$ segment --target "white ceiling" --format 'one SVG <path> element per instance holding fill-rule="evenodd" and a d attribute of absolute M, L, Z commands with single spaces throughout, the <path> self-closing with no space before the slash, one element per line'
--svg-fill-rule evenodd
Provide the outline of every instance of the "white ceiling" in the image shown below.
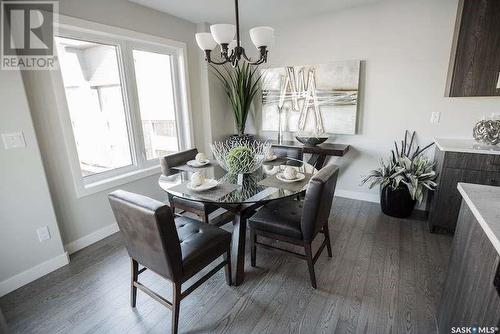
<path fill-rule="evenodd" d="M 380 0 L 239 0 L 240 14 L 240 23 L 242 26 L 265 25 L 272 25 L 275 21 L 289 20 L 317 15 L 322 13 L 365 4 L 373 3 Z M 234 23 L 234 0 L 129 0 L 129 1 L 174 15 L 185 19 L 195 23 Z"/>

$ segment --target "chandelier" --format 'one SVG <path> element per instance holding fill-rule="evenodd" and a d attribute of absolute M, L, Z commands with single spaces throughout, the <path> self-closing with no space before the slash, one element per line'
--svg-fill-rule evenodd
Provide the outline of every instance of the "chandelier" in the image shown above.
<path fill-rule="evenodd" d="M 204 51 L 205 55 L 205 60 L 209 63 L 217 65 L 222 65 L 229 62 L 234 68 L 242 58 L 251 65 L 258 65 L 267 62 L 268 46 L 274 41 L 274 29 L 270 27 L 264 26 L 255 27 L 249 30 L 251 40 L 258 50 L 260 54 L 259 59 L 253 60 L 246 55 L 245 50 L 241 45 L 240 34 L 239 19 L 238 0 L 235 0 L 235 7 L 236 25 L 230 24 L 215 24 L 210 26 L 210 33 L 196 33 L 196 40 L 200 49 Z M 211 59 L 211 51 L 215 48 L 218 43 L 220 45 L 221 57 L 222 61 L 215 61 Z M 233 39 L 236 34 L 236 40 Z"/>

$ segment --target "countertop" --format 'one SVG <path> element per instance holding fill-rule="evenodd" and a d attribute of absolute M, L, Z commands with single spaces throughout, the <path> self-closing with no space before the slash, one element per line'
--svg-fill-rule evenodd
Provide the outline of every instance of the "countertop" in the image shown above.
<path fill-rule="evenodd" d="M 482 227 L 485 233 L 499 254 L 500 254 L 500 187 L 482 185 L 463 183 L 458 183 L 457 187 L 463 198 L 475 217 Z"/>
<path fill-rule="evenodd" d="M 496 155 L 500 155 L 500 145 L 490 146 L 478 143 L 473 139 L 463 139 L 441 138 L 435 138 L 434 140 L 437 146 L 441 151 L 445 151 L 467 153 L 475 153 Z"/>

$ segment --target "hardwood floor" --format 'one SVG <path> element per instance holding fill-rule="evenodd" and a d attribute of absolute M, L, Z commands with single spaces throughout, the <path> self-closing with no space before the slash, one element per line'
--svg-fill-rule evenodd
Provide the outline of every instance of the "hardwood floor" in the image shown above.
<path fill-rule="evenodd" d="M 451 236 L 429 234 L 422 220 L 402 220 L 382 215 L 377 204 L 335 197 L 330 224 L 333 258 L 329 259 L 324 251 L 315 265 L 318 290 L 311 289 L 306 263 L 298 258 L 258 248 L 257 268 L 250 268 L 250 253 L 247 249 L 245 282 L 237 288 L 225 285 L 224 272 L 220 271 L 182 302 L 179 332 L 186 333 L 436 333 L 435 315 L 448 260 Z M 0 305 L 12 333 L 168 333 L 170 329 L 170 311 L 139 291 L 136 310 L 129 307 L 130 262 L 119 235 L 115 234 L 71 256 L 70 264 L 0 299 Z M 147 271 L 141 275 L 142 281 L 158 292 L 170 299 L 170 283 Z M 318 247 L 323 237 L 318 237 L 313 245 Z"/>

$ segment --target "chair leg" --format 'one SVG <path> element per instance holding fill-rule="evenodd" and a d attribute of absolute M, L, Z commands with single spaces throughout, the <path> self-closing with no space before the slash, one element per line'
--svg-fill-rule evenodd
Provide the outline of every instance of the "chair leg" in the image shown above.
<path fill-rule="evenodd" d="M 173 334 L 177 334 L 178 332 L 178 326 L 180 309 L 181 295 L 181 285 L 182 284 L 173 282 L 173 291 L 172 312 L 172 316 L 171 333 Z"/>
<path fill-rule="evenodd" d="M 231 266 L 231 252 L 230 248 L 229 248 L 226 253 L 223 254 L 223 257 L 224 261 L 228 261 L 227 262 L 224 268 L 225 272 L 225 276 L 227 285 L 231 286 L 232 285 Z"/>
<path fill-rule="evenodd" d="M 134 281 L 135 283 L 138 279 L 138 262 L 131 258 L 131 293 L 130 298 L 131 306 L 133 309 L 136 305 L 137 291 L 137 287 L 134 286 Z"/>
<path fill-rule="evenodd" d="M 304 247 L 306 259 L 309 271 L 311 283 L 313 288 L 316 289 L 316 280 L 315 273 L 314 269 L 313 256 L 311 248 L 311 244 L 304 244 Z"/>
<path fill-rule="evenodd" d="M 329 232 L 328 221 L 324 226 L 323 228 L 325 240 L 326 242 L 327 251 L 328 255 L 331 259 L 332 255 L 332 253 L 331 242 Z"/>
<path fill-rule="evenodd" d="M 254 267 L 256 266 L 256 240 L 257 238 L 255 230 L 252 227 L 250 230 L 250 239 L 251 257 L 251 266 Z"/>

